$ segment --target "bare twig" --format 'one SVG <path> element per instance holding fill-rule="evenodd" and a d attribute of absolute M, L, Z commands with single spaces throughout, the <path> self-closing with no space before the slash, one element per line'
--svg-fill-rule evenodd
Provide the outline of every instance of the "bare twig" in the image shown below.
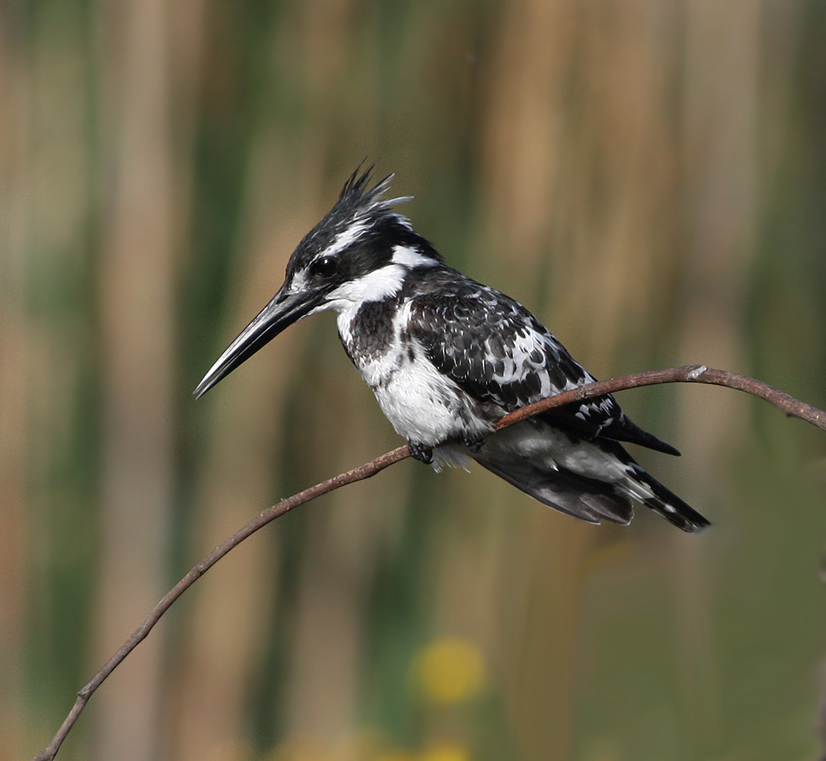
<path fill-rule="evenodd" d="M 505 416 L 497 424 L 497 429 L 503 428 L 546 410 L 573 402 L 637 387 L 677 382 L 691 382 L 723 386 L 745 392 L 769 402 L 790 416 L 800 418 L 826 431 L 826 412 L 803 402 L 770 385 L 744 375 L 708 368 L 703 365 L 688 365 L 681 367 L 640 373 L 585 385 L 529 405 Z"/>
<path fill-rule="evenodd" d="M 55 758 L 63 742 L 91 696 L 103 682 L 145 637 L 174 602 L 201 576 L 240 543 L 267 524 L 295 508 L 342 486 L 372 477 L 384 469 L 410 456 L 408 446 L 401 446 L 363 465 L 329 479 L 294 495 L 264 510 L 244 526 L 219 545 L 188 572 L 163 598 L 144 621 L 99 671 L 90 682 L 81 689 L 71 710 L 48 747 L 35 757 L 34 761 L 50 761 Z M 646 372 L 585 385 L 527 406 L 503 417 L 495 426 L 498 430 L 555 407 L 635 387 L 676 382 L 691 382 L 718 385 L 740 390 L 768 401 L 789 415 L 800 418 L 826 431 L 826 412 L 804 403 L 773 387 L 748 377 L 699 365 L 690 365 L 672 369 Z"/>

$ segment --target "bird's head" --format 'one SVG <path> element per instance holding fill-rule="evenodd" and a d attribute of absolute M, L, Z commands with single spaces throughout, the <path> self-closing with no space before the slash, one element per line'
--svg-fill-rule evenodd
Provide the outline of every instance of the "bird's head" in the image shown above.
<path fill-rule="evenodd" d="M 311 314 L 329 309 L 342 310 L 364 302 L 381 300 L 397 294 L 409 270 L 419 267 L 432 267 L 441 263 L 441 257 L 427 241 L 415 233 L 407 219 L 392 209 L 411 197 L 384 199 L 393 174 L 370 187 L 372 166 L 363 171 L 357 169 L 346 182 L 335 205 L 301 241 L 289 259 L 284 282 L 273 298 L 236 338 L 205 375 L 194 392 L 198 398 L 290 325 Z"/>

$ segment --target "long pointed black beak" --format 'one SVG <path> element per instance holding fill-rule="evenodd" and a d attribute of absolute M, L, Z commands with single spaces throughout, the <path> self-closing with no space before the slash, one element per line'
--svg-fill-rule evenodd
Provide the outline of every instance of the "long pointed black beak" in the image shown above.
<path fill-rule="evenodd" d="M 218 359 L 200 382 L 193 393 L 198 399 L 222 379 L 288 327 L 306 315 L 320 303 L 322 296 L 306 293 L 289 293 L 283 285 L 273 298 L 237 337 Z"/>

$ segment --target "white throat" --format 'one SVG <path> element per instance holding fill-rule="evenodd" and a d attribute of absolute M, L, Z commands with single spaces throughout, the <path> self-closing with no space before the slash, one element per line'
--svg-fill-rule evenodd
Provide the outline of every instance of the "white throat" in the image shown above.
<path fill-rule="evenodd" d="M 404 265 L 391 263 L 357 279 L 342 284 L 330 294 L 326 307 L 337 311 L 366 302 L 380 301 L 395 296 L 399 291 L 409 270 Z"/>
<path fill-rule="evenodd" d="M 314 310 L 310 314 L 328 310 L 336 311 L 339 315 L 339 326 L 348 325 L 360 305 L 364 303 L 380 301 L 395 296 L 400 290 L 410 270 L 414 268 L 436 266 L 437 262 L 421 254 L 414 248 L 395 245 L 391 261 L 382 267 L 359 278 L 342 284 L 332 291 L 325 303 Z"/>

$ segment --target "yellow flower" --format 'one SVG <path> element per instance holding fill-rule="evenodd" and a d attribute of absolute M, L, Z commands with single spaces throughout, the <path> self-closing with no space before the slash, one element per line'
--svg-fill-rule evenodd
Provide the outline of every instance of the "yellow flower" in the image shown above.
<path fill-rule="evenodd" d="M 475 697 L 483 686 L 485 679 L 485 667 L 483 657 L 477 645 L 469 640 L 461 638 L 441 638 L 434 641 L 422 650 L 414 664 L 414 675 L 426 698 L 436 703 L 451 704 L 462 702 Z M 452 757 L 448 757 L 448 761 L 452 761 Z"/>
<path fill-rule="evenodd" d="M 435 745 L 423 753 L 420 758 L 420 761 L 470 761 L 471 756 L 468 748 L 457 743 L 444 743 Z"/>

